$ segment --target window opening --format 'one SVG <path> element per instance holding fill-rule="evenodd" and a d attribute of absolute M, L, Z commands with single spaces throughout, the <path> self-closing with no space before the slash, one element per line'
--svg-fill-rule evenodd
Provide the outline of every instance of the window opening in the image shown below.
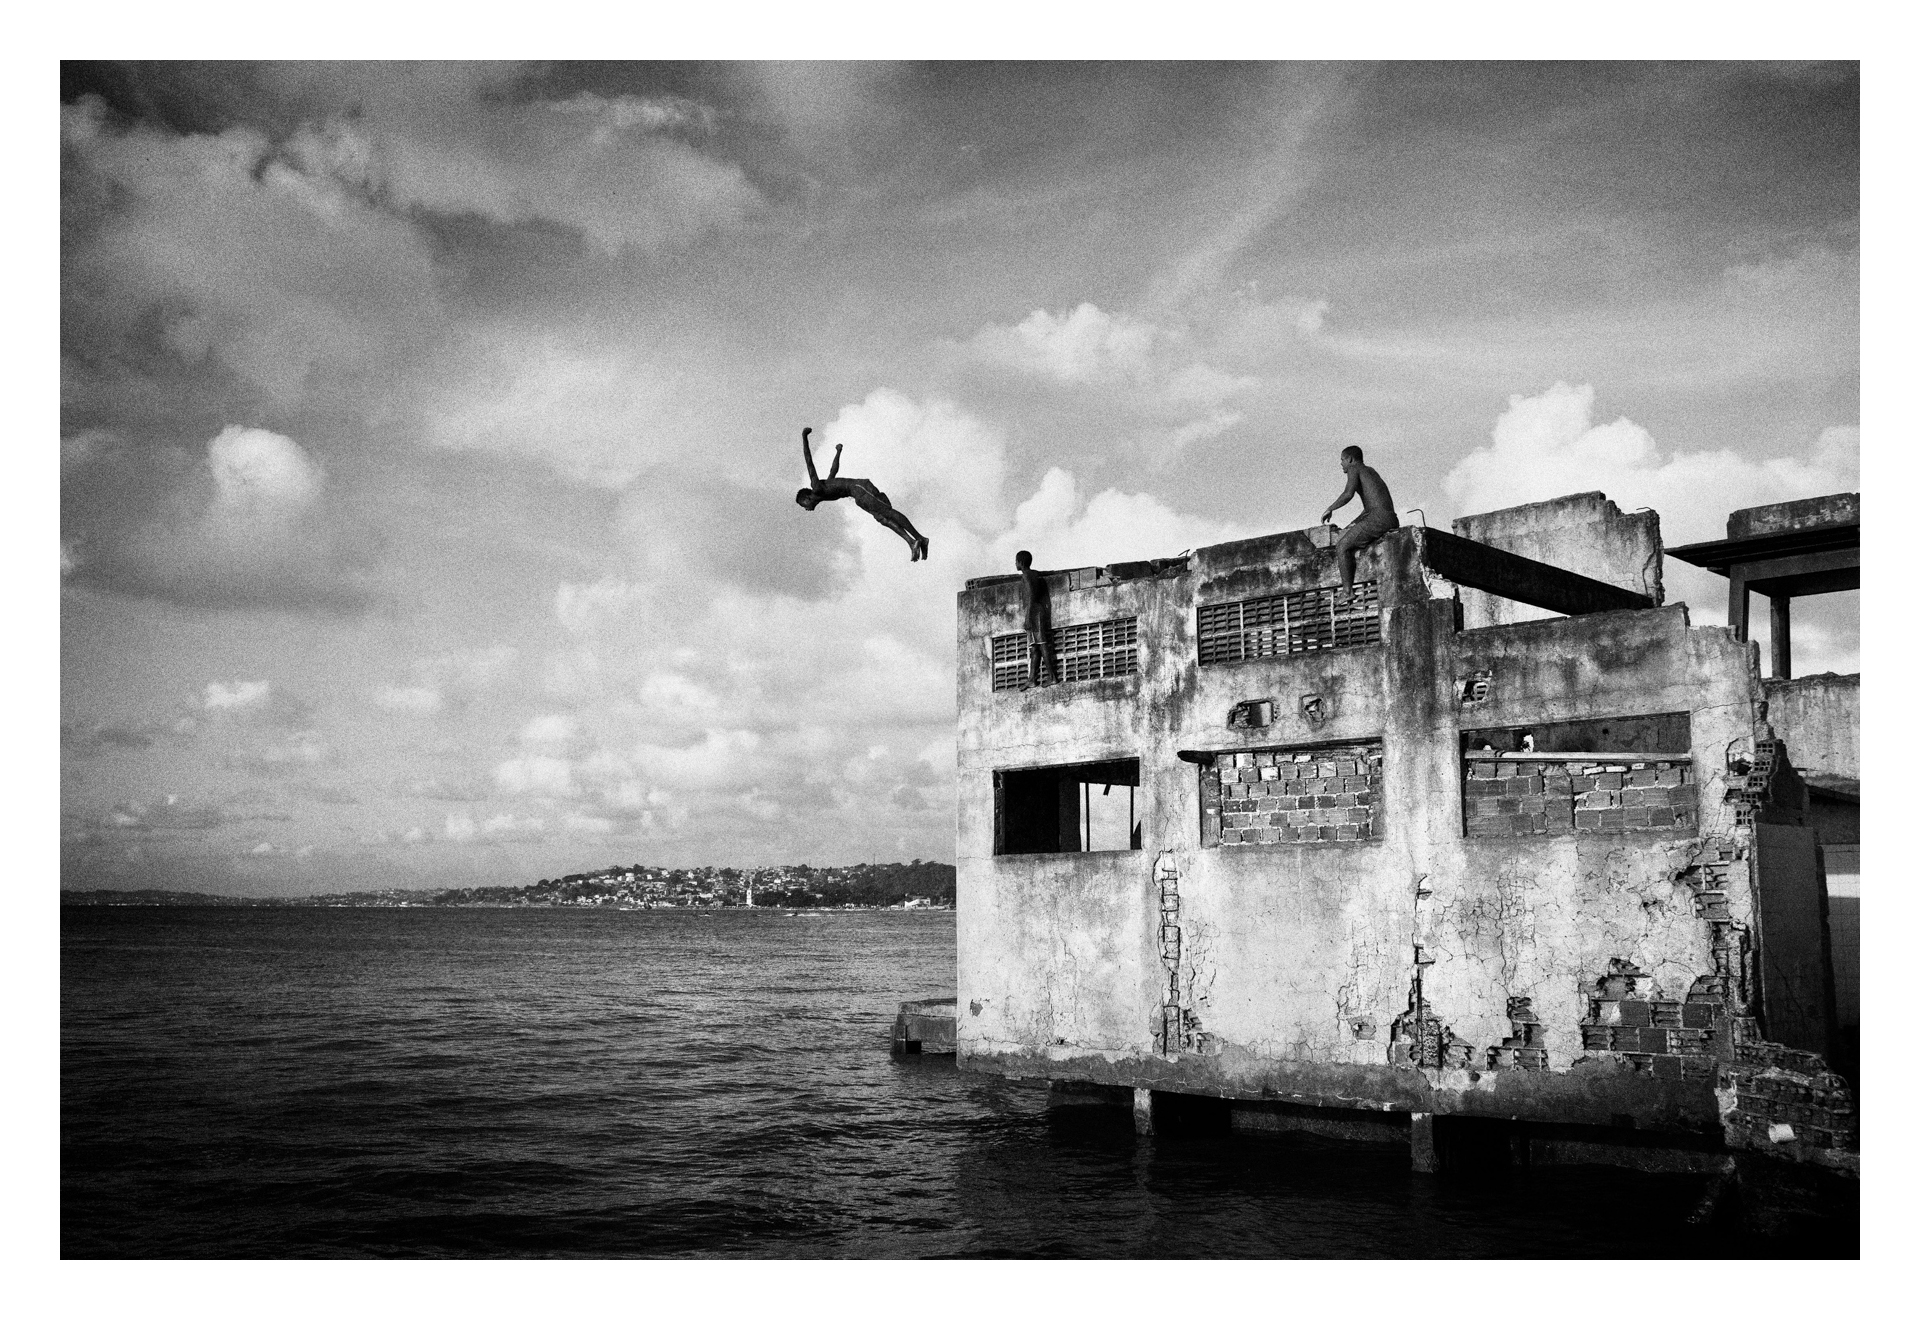
<path fill-rule="evenodd" d="M 1051 636 L 1056 681 L 1068 682 L 1138 673 L 1137 618 L 1130 616 L 1053 629 Z M 1018 691 L 1031 687 L 1028 643 L 1024 632 L 992 637 L 993 691 Z"/>
<path fill-rule="evenodd" d="M 1183 759 L 1199 760 L 1202 845 L 1223 847 L 1359 842 L 1383 837 L 1383 744 L 1378 740 L 1364 742 L 1183 754 Z"/>
<path fill-rule="evenodd" d="M 1200 664 L 1214 664 L 1375 643 L 1381 640 L 1381 617 L 1377 580 L 1356 581 L 1350 602 L 1334 603 L 1334 587 L 1314 588 L 1294 593 L 1200 606 L 1197 612 Z"/>
<path fill-rule="evenodd" d="M 1142 825 L 1139 815 L 1139 759 L 1131 759 L 995 772 L 995 855 L 1066 852 L 1101 852 L 1137 850 L 1142 847 Z"/>
<path fill-rule="evenodd" d="M 1641 830 L 1694 830 L 1698 822 L 1698 795 L 1690 751 L 1690 714 L 1678 713 L 1464 730 L 1461 736 L 1464 830 L 1467 837 L 1501 837 Z"/>

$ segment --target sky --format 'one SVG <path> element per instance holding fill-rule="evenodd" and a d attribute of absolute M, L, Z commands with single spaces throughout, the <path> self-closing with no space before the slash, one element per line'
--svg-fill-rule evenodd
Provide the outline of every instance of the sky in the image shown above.
<path fill-rule="evenodd" d="M 281 895 L 395 885 L 512 884 L 603 866 L 953 859 L 954 597 L 967 577 L 1009 571 L 1016 548 L 1055 568 L 1141 558 L 1312 524 L 1340 488 L 1339 447 L 1362 444 L 1408 519 L 1443 527 L 1461 515 L 1588 489 L 1659 513 L 1668 545 L 1720 537 L 1732 509 L 1859 487 L 1859 129 L 1853 64 L 842 64 L 64 65 L 60 125 L 61 883 Z M 927 563 L 845 502 L 800 510 L 800 427 L 882 488 L 932 540 Z M 1795 673 L 1859 670 L 1857 593 L 1795 602 Z M 1668 558 L 1665 586 L 1701 626 L 1725 623 L 1725 582 Z"/>

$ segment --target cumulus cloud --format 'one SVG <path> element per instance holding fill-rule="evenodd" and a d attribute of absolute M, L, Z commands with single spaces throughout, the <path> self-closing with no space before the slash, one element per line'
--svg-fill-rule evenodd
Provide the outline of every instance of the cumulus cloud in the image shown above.
<path fill-rule="evenodd" d="M 1240 538 L 1252 534 L 1231 523 L 1179 513 L 1153 495 L 1106 489 L 1087 498 L 1073 474 L 1057 467 L 1047 471 L 1034 493 L 1015 510 L 1012 528 L 996 540 L 997 558 L 1009 563 L 1016 549 L 1030 549 L 1039 565 L 1067 567 L 1174 555 L 1196 547 Z"/>
<path fill-rule="evenodd" d="M 920 403 L 895 389 L 878 388 L 859 403 L 844 406 L 833 422 L 814 435 L 815 459 L 824 476 L 836 444 L 846 446 L 843 474 L 870 478 L 911 515 L 914 501 L 974 530 L 989 530 L 1004 519 L 1005 443 L 1000 432 L 943 397 Z"/>
<path fill-rule="evenodd" d="M 988 325 L 975 334 L 970 346 L 979 358 L 1070 385 L 1103 384 L 1143 377 L 1150 369 L 1157 340 L 1165 337 L 1153 325 L 1123 313 L 1115 317 L 1084 301 L 1070 312 L 1057 315 L 1041 307 L 1014 326 Z"/>
<path fill-rule="evenodd" d="M 1758 460 L 1726 450 L 1664 452 L 1646 428 L 1624 417 L 1596 425 L 1594 387 L 1560 382 L 1537 396 L 1511 395 L 1508 408 L 1495 423 L 1490 443 L 1462 458 L 1444 478 L 1452 508 L 1462 515 L 1555 497 L 1576 491 L 1600 489 L 1624 508 L 1651 507 L 1660 511 L 1664 538 L 1671 544 L 1722 537 L 1729 510 L 1859 488 L 1859 435 L 1857 427 L 1828 427 L 1799 453 Z"/>
<path fill-rule="evenodd" d="M 1200 349 L 1186 328 L 1160 326 L 1126 313 L 1112 314 L 1084 301 L 1070 312 L 1055 314 L 1041 307 L 1013 326 L 989 325 L 978 331 L 966 346 L 973 359 L 1066 386 L 1132 387 L 1175 404 L 1213 405 L 1261 384 L 1256 377 L 1230 375 L 1200 359 Z"/>
<path fill-rule="evenodd" d="M 82 466 L 63 482 L 63 496 L 77 526 L 70 577 L 78 582 L 200 606 L 356 612 L 372 600 L 346 540 L 328 517 L 324 475 L 315 460 L 292 438 L 266 429 L 229 425 L 207 441 L 203 462 L 184 467 L 179 451 L 147 452 L 96 442 Z"/>
<path fill-rule="evenodd" d="M 297 516 L 317 502 L 323 482 L 321 471 L 303 449 L 288 437 L 260 428 L 228 426 L 208 443 L 208 462 L 215 484 L 214 514 L 232 520 L 276 520 Z"/>

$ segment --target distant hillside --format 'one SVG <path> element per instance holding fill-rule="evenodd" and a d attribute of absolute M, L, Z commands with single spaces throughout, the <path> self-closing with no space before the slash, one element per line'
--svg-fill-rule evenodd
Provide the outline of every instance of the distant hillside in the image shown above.
<path fill-rule="evenodd" d="M 818 868 L 804 864 L 753 868 L 667 868 L 635 863 L 538 881 L 530 885 L 377 890 L 294 897 L 238 897 L 165 890 L 62 890 L 63 906 L 411 906 L 555 907 L 608 906 L 629 908 L 754 906 L 785 907 L 951 905 L 955 899 L 955 866 L 916 859 L 909 863 L 884 863 Z"/>

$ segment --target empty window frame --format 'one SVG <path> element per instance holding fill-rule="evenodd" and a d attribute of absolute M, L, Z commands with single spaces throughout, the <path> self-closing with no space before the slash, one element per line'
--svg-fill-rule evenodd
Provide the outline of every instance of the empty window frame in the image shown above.
<path fill-rule="evenodd" d="M 1465 730 L 1462 735 L 1463 829 L 1467 837 L 1502 837 L 1652 830 L 1694 831 L 1699 823 L 1697 790 L 1690 752 L 1690 715 L 1682 712 Z"/>
<path fill-rule="evenodd" d="M 1139 850 L 1142 846 L 1138 758 L 995 772 L 995 855 Z"/>
<path fill-rule="evenodd" d="M 1051 636 L 1056 680 L 1062 682 L 1128 675 L 1138 672 L 1137 617 L 1130 616 L 1053 629 Z M 1031 685 L 1028 643 L 1024 632 L 992 637 L 993 692 L 1024 690 Z"/>
<path fill-rule="evenodd" d="M 1200 664 L 1216 664 L 1380 642 L 1381 622 L 1377 580 L 1356 581 L 1350 601 L 1335 605 L 1333 588 L 1315 588 L 1287 594 L 1200 606 L 1197 612 Z"/>
<path fill-rule="evenodd" d="M 1271 748 L 1216 753 L 1199 766 L 1202 846 L 1240 847 L 1261 845 L 1360 842 L 1383 837 L 1383 744 L 1377 740 L 1331 745 Z"/>

